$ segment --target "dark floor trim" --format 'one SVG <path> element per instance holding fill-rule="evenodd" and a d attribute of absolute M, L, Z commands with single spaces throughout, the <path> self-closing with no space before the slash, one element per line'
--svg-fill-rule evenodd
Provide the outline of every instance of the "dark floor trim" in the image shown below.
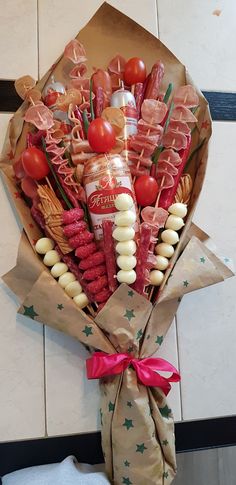
<path fill-rule="evenodd" d="M 59 437 L 5 443 L 0 443 L 0 476 L 25 467 L 36 465 L 46 464 L 60 461 L 69 455 L 75 455 L 79 461 L 93 464 L 103 462 L 103 457 L 101 447 L 101 437 L 99 432 L 93 433 Z M 236 445 L 236 416 L 220 418 L 206 420 L 177 423 L 175 427 L 177 453 L 193 451 L 217 447 L 232 446 Z"/>
<path fill-rule="evenodd" d="M 224 92 L 203 91 L 203 93 L 207 99 L 209 103 L 211 111 L 212 119 L 215 121 L 236 121 L 236 93 Z M 14 80 L 0 80 L 0 112 L 15 112 L 18 108 L 21 105 L 22 101 L 15 91 L 14 84 Z"/>

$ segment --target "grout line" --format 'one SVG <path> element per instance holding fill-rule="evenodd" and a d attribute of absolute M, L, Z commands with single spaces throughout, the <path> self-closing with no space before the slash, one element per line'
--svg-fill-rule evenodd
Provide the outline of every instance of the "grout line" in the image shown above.
<path fill-rule="evenodd" d="M 158 0 L 156 0 L 156 7 L 157 21 L 157 25 L 158 37 L 160 40 L 160 30 L 159 15 L 158 4 Z"/>
<path fill-rule="evenodd" d="M 38 75 L 38 80 L 40 79 L 39 74 L 40 76 L 40 60 L 39 56 L 40 58 L 39 51 L 39 36 L 40 38 L 39 33 L 39 0 L 37 0 L 37 57 L 38 61 L 37 65 Z"/>
<path fill-rule="evenodd" d="M 179 371 L 181 374 L 180 356 L 179 340 L 178 329 L 178 319 L 177 314 L 178 316 L 178 309 L 175 315 L 175 319 L 176 335 L 177 352 L 178 366 Z M 183 407 L 182 394 L 183 396 L 182 389 L 182 382 L 181 379 L 179 383 L 180 397 L 180 405 L 181 417 L 181 421 L 184 421 L 183 416 Z"/>
<path fill-rule="evenodd" d="M 46 341 L 46 332 L 45 325 L 43 325 L 43 365 L 44 383 L 44 410 L 45 428 L 45 437 L 48 437 L 47 420 L 47 396 L 46 377 L 46 347 L 45 349 Z"/>

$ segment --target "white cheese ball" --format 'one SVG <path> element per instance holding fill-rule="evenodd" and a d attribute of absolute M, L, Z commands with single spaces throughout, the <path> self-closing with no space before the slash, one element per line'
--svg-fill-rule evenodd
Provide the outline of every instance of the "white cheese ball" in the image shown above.
<path fill-rule="evenodd" d="M 55 245 L 53 240 L 45 237 L 44 238 L 40 238 L 37 242 L 35 246 L 35 249 L 38 254 L 40 254 L 44 255 L 49 251 L 53 249 Z"/>
<path fill-rule="evenodd" d="M 128 271 L 122 270 L 118 271 L 117 275 L 117 279 L 119 283 L 125 283 L 129 285 L 130 284 L 134 283 L 136 279 L 136 273 L 133 269 Z"/>
<path fill-rule="evenodd" d="M 117 264 L 120 269 L 127 271 L 132 269 L 136 266 L 137 262 L 136 257 L 132 255 L 131 256 L 123 255 L 119 255 L 117 259 Z"/>
<path fill-rule="evenodd" d="M 174 203 L 168 208 L 168 212 L 172 214 L 180 217 L 183 218 L 186 216 L 187 212 L 187 208 L 186 204 L 180 203 Z"/>
<path fill-rule="evenodd" d="M 157 245 L 156 244 L 155 250 L 156 254 L 163 256 L 167 258 L 171 258 L 174 253 L 174 249 L 172 245 L 165 243 L 161 243 Z"/>
<path fill-rule="evenodd" d="M 178 216 L 174 215 L 171 214 L 167 219 L 165 226 L 166 229 L 171 229 L 177 231 L 181 229 L 184 225 L 184 222 L 182 218 Z"/>
<path fill-rule="evenodd" d="M 88 305 L 89 301 L 85 293 L 83 292 L 73 298 L 73 300 L 80 309 L 82 309 Z"/>
<path fill-rule="evenodd" d="M 162 241 L 168 244 L 173 245 L 177 244 L 179 240 L 179 237 L 177 232 L 171 229 L 166 229 L 161 233 L 161 237 Z"/>
<path fill-rule="evenodd" d="M 156 286 L 160 286 L 163 280 L 164 276 L 163 272 L 158 270 L 152 270 L 149 275 L 150 279 L 150 281 L 151 285 Z"/>
<path fill-rule="evenodd" d="M 45 255 L 43 261 L 44 264 L 49 267 L 54 265 L 60 261 L 60 258 L 59 253 L 55 250 L 49 250 Z"/>
<path fill-rule="evenodd" d="M 64 288 L 70 283 L 76 280 L 76 279 L 73 273 L 69 272 L 67 272 L 60 276 L 58 282 L 61 287 Z"/>
<path fill-rule="evenodd" d="M 132 208 L 133 204 L 134 204 L 133 199 L 130 195 L 126 193 L 122 193 L 117 196 L 114 203 L 117 210 L 122 211 Z"/>
<path fill-rule="evenodd" d="M 169 264 L 169 260 L 165 257 L 160 255 L 158 255 L 157 254 L 156 259 L 155 269 L 160 270 L 166 270 Z"/>
<path fill-rule="evenodd" d="M 117 243 L 116 248 L 117 253 L 118 253 L 121 255 L 125 255 L 129 256 L 135 254 L 137 247 L 136 249 L 136 244 L 134 240 L 128 240 L 130 241 L 119 242 Z"/>
<path fill-rule="evenodd" d="M 116 226 L 124 226 L 128 227 L 133 225 L 136 219 L 136 217 L 135 213 L 131 210 L 125 210 L 123 211 L 119 211 L 115 216 L 115 221 L 114 221 Z"/>
<path fill-rule="evenodd" d="M 58 278 L 63 274 L 68 271 L 68 267 L 65 263 L 61 262 L 57 262 L 51 269 L 51 273 L 54 278 Z"/>
<path fill-rule="evenodd" d="M 126 241 L 130 240 L 134 238 L 135 232 L 133 228 L 131 227 L 116 227 L 113 232 L 113 238 L 118 241 Z"/>
<path fill-rule="evenodd" d="M 65 291 L 68 296 L 72 298 L 76 297 L 77 296 L 81 293 L 82 293 L 82 288 L 79 282 L 77 281 L 72 281 L 65 287 Z"/>

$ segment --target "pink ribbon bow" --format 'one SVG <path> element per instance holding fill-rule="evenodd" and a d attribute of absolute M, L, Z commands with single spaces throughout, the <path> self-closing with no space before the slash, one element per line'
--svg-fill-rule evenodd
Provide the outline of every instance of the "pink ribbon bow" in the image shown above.
<path fill-rule="evenodd" d="M 169 362 L 163 359 L 153 357 L 141 359 L 135 358 L 126 353 L 108 354 L 101 352 L 95 352 L 92 357 L 86 360 L 87 375 L 88 379 L 98 379 L 107 376 L 120 374 L 131 365 L 135 370 L 139 381 L 146 386 L 153 386 L 161 388 L 166 396 L 168 394 L 171 388 L 170 382 L 180 382 L 180 374 Z M 161 376 L 157 371 L 172 372 L 171 376 L 167 377 Z"/>

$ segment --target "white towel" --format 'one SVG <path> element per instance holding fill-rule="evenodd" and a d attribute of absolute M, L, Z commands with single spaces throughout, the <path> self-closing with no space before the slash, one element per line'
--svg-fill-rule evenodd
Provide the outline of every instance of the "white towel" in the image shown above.
<path fill-rule="evenodd" d="M 5 475 L 2 479 L 2 485 L 106 485 L 110 483 L 105 474 L 104 469 L 104 465 L 97 465 L 79 464 L 74 456 L 70 456 L 60 463 L 32 467 L 24 469 Z"/>

